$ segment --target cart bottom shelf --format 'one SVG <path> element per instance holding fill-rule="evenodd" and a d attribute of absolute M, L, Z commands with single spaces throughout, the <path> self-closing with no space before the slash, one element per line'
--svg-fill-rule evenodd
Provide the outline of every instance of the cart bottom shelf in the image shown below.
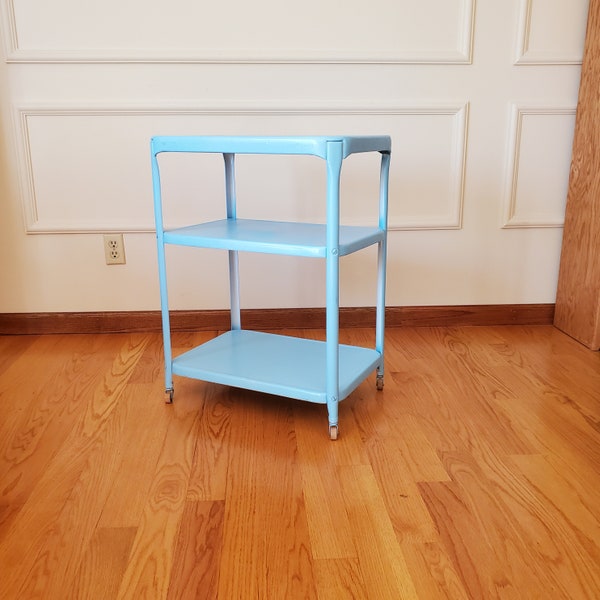
<path fill-rule="evenodd" d="M 175 358 L 172 364 L 174 374 L 246 389 L 318 403 L 326 404 L 326 342 L 245 330 L 231 330 Z M 339 400 L 345 399 L 381 362 L 381 354 L 376 350 L 353 346 L 339 345 Z"/>

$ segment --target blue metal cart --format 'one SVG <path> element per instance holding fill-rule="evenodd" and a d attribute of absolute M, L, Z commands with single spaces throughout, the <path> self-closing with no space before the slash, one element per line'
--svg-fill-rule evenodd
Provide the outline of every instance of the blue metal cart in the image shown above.
<path fill-rule="evenodd" d="M 151 139 L 151 153 L 165 365 L 166 402 L 173 402 L 173 374 L 327 405 L 330 439 L 338 438 L 338 404 L 375 370 L 377 389 L 383 389 L 385 293 L 388 189 L 391 141 L 389 136 L 248 137 L 201 136 L 158 136 Z M 269 253 L 326 259 L 326 338 L 324 342 L 242 329 L 240 311 L 238 257 L 240 251 Z M 227 250 L 229 255 L 231 330 L 177 357 L 172 357 L 165 251 L 165 244 L 170 244 Z M 273 154 L 316 156 L 326 160 L 326 224 L 294 223 L 236 218 L 235 154 Z M 162 193 L 160 180 L 159 157 L 160 153 L 221 153 L 224 158 L 226 190 L 226 219 L 167 230 L 163 227 Z M 378 267 L 376 321 L 376 341 L 374 349 L 339 344 L 339 261 L 341 257 L 375 244 L 378 246 Z M 340 180 L 342 163 L 349 155 L 361 152 L 379 152 L 381 156 L 378 227 L 340 226 Z"/>

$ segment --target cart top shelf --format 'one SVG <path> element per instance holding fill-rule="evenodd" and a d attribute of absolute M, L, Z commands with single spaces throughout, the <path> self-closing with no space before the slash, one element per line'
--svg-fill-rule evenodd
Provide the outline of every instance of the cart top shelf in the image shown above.
<path fill-rule="evenodd" d="M 312 155 L 327 159 L 329 143 L 343 143 L 343 154 L 344 159 L 352 153 L 373 152 L 389 153 L 391 149 L 391 138 L 387 136 L 277 136 L 273 137 L 261 136 L 256 137 L 250 136 L 154 136 L 151 141 L 152 154 L 156 155 L 162 152 L 186 152 L 209 153 L 246 154 L 279 154 Z"/>

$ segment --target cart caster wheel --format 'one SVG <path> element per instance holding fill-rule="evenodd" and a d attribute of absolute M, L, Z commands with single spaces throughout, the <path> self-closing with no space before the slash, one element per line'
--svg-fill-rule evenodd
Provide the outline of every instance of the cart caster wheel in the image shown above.
<path fill-rule="evenodd" d="M 376 381 L 376 389 L 380 391 L 381 390 L 383 390 L 384 386 L 384 381 L 383 376 L 377 376 Z"/>
<path fill-rule="evenodd" d="M 329 428 L 329 432 L 330 440 L 334 441 L 338 439 L 338 433 L 339 433 L 337 425 L 330 425 Z"/>
<path fill-rule="evenodd" d="M 174 390 L 175 389 L 171 388 L 165 390 L 165 403 L 168 404 L 172 404 L 173 402 Z"/>

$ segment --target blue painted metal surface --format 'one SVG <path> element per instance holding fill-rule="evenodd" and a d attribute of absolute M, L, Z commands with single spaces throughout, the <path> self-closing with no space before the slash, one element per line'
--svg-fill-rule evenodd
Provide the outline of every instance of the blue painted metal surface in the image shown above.
<path fill-rule="evenodd" d="M 318 403 L 328 404 L 326 361 L 327 343 L 319 341 L 274 334 L 244 330 L 231 330 L 175 358 L 173 362 L 173 372 L 177 375 Z M 339 377 L 336 383 L 336 393 L 342 399 L 348 396 L 381 362 L 381 355 L 376 350 L 346 345 L 339 345 L 340 364 Z"/>
<path fill-rule="evenodd" d="M 164 242 L 180 245 L 240 251 L 272 253 L 319 258 L 325 258 L 327 254 L 327 226 L 322 224 L 279 222 L 244 219 L 225 219 L 183 227 L 164 233 Z M 340 228 L 338 248 L 340 257 L 349 254 L 383 240 L 384 234 L 381 229 L 374 227 L 345 226 Z"/>
<path fill-rule="evenodd" d="M 231 154 L 297 154 L 312 155 L 327 159 L 327 144 L 338 142 L 342 144 L 342 157 L 345 158 L 353 153 L 377 151 L 391 153 L 391 140 L 389 136 L 301 136 L 291 137 L 277 136 L 273 137 L 257 136 L 156 136 L 151 139 L 152 155 L 164 152 L 195 152 Z"/>
<path fill-rule="evenodd" d="M 314 402 L 327 404 L 331 439 L 337 438 L 338 404 L 376 369 L 378 389 L 383 385 L 388 190 L 391 144 L 389 136 L 246 137 L 216 136 L 158 136 L 151 139 L 151 153 L 165 365 L 165 386 L 172 399 L 173 374 Z M 326 342 L 242 330 L 239 289 L 238 255 L 240 251 L 271 253 L 320 258 L 326 261 Z M 231 331 L 173 359 L 171 346 L 165 249 L 166 243 L 227 250 L 229 255 Z M 235 157 L 237 153 L 262 154 L 315 155 L 324 159 L 327 167 L 326 224 L 289 223 L 236 218 Z M 164 229 L 162 213 L 162 195 L 158 156 L 166 152 L 222 153 L 225 161 L 226 219 L 169 230 Z M 378 245 L 376 328 L 375 349 L 339 345 L 339 262 L 341 257 L 374 244 Z M 357 152 L 379 152 L 381 156 L 378 227 L 340 226 L 340 182 L 342 163 L 347 156 Z"/>

